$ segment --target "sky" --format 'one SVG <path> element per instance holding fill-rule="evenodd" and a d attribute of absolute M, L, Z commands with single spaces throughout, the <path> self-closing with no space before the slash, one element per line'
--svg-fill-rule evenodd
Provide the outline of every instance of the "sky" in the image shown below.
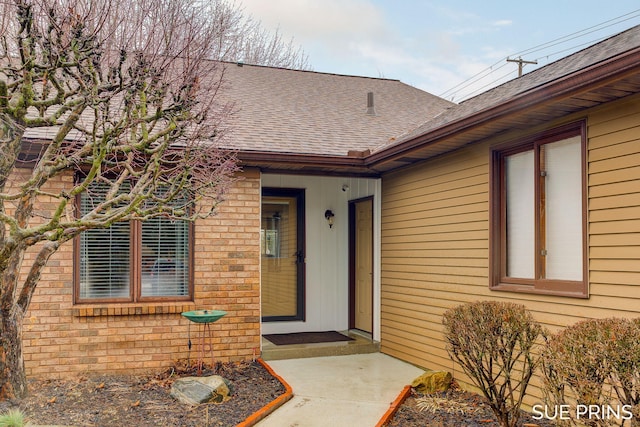
<path fill-rule="evenodd" d="M 286 39 L 301 47 L 307 55 L 311 69 L 320 72 L 396 79 L 436 95 L 458 102 L 518 76 L 518 64 L 507 62 L 507 58 L 538 62 L 524 65 L 523 72 L 529 72 L 640 23 L 640 3 L 636 0 L 538 0 L 534 1 L 462 0 L 236 0 L 246 14 L 261 22 L 265 29 L 279 32 Z"/>

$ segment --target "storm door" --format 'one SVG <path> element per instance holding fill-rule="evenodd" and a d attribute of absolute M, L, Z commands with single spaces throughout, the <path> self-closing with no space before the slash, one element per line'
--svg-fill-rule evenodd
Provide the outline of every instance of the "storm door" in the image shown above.
<path fill-rule="evenodd" d="M 273 321 L 304 320 L 304 281 L 305 273 L 304 226 L 304 208 L 305 202 L 303 189 L 271 189 L 267 188 L 262 190 L 261 237 L 261 305 L 263 321 Z"/>

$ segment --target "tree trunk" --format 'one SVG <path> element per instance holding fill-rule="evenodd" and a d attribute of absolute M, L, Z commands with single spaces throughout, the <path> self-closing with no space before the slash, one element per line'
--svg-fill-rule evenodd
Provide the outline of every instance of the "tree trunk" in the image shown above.
<path fill-rule="evenodd" d="M 23 356 L 22 335 L 22 330 L 23 314 L 20 309 L 15 309 L 8 312 L 4 311 L 0 311 L 0 400 L 4 400 L 10 398 L 24 398 L 27 394 L 27 386 L 26 375 Z"/>
<path fill-rule="evenodd" d="M 19 296 L 16 301 L 20 265 L 23 263 L 26 246 L 20 245 L 14 249 L 0 279 L 0 400 L 11 398 L 24 398 L 27 394 L 27 383 L 24 363 L 22 333 L 23 320 L 44 267 L 51 256 L 67 238 L 62 238 L 58 241 L 47 242 L 39 251 L 24 282 L 21 287 Z"/>

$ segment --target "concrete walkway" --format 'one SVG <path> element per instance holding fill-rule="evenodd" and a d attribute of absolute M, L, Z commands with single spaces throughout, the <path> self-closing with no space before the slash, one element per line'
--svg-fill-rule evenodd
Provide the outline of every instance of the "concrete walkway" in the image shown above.
<path fill-rule="evenodd" d="M 365 354 L 268 361 L 268 365 L 292 387 L 294 397 L 258 424 L 259 427 L 313 427 L 317 426 L 352 427 L 374 427 L 404 387 L 425 371 L 395 358 L 379 353 Z"/>

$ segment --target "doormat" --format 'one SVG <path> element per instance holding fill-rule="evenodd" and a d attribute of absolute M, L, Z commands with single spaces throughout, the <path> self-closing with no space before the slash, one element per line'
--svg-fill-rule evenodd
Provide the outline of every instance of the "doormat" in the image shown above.
<path fill-rule="evenodd" d="M 321 343 L 345 341 L 350 341 L 355 339 L 335 331 L 326 331 L 324 332 L 305 332 L 297 333 L 275 334 L 271 334 L 263 335 L 264 338 L 276 345 L 307 344 L 310 343 Z"/>

